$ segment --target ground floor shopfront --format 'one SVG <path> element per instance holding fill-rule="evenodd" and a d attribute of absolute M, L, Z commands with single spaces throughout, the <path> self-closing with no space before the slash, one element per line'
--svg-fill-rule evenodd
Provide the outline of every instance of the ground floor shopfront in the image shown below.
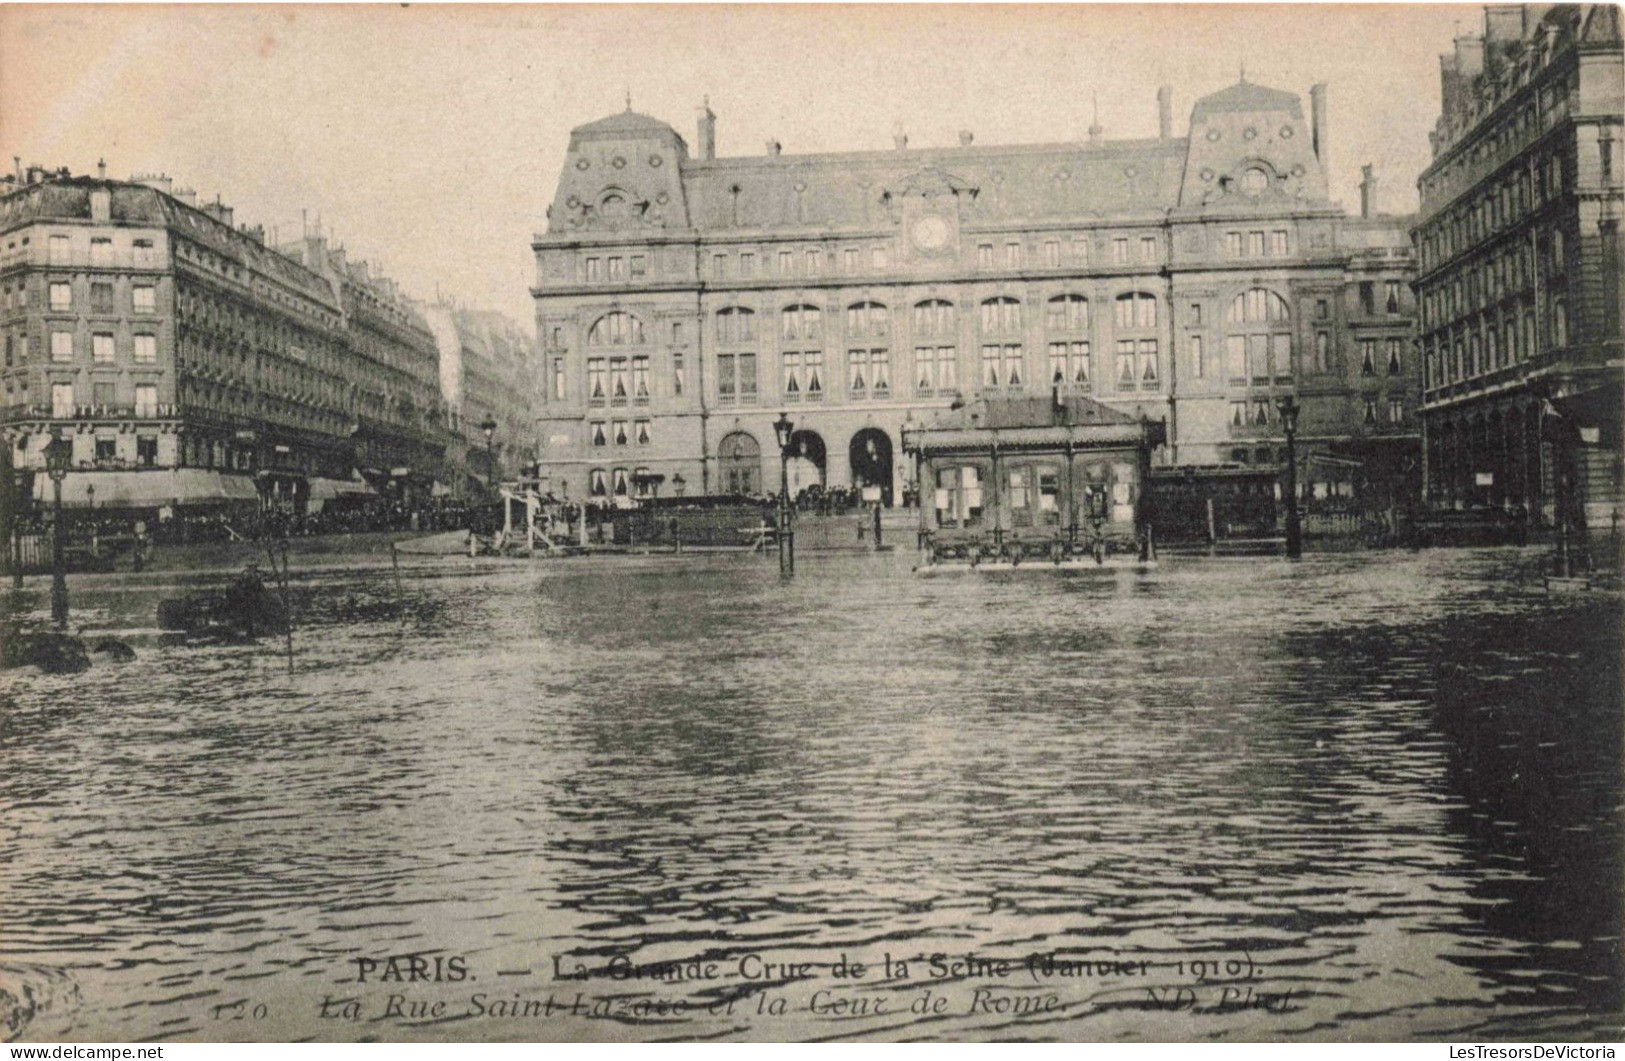
<path fill-rule="evenodd" d="M 1622 444 L 1618 385 L 1607 385 L 1550 399 L 1526 390 L 1430 411 L 1424 421 L 1427 502 L 1430 508 L 1449 510 L 1494 509 L 1520 514 L 1534 524 L 1612 531 L 1621 519 Z"/>

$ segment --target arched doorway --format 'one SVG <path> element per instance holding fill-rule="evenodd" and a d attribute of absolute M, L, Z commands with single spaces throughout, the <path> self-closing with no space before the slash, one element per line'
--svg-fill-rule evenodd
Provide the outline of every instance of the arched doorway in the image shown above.
<path fill-rule="evenodd" d="M 852 485 L 860 489 L 873 486 L 880 488 L 882 504 L 889 506 L 893 503 L 893 467 L 892 444 L 886 433 L 876 428 L 865 428 L 853 436 L 849 452 Z"/>
<path fill-rule="evenodd" d="M 751 495 L 762 493 L 761 466 L 761 449 L 754 437 L 745 432 L 734 432 L 723 437 L 718 444 L 718 459 L 720 479 L 724 493 L 734 495 Z"/>
<path fill-rule="evenodd" d="M 825 442 L 817 432 L 809 430 L 798 430 L 791 435 L 787 475 L 790 497 L 795 499 L 802 490 L 815 486 L 822 486 L 826 483 L 827 463 L 827 451 Z"/>

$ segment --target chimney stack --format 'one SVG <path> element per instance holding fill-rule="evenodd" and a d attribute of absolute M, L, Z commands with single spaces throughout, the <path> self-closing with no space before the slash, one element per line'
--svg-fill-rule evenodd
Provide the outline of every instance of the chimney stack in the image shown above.
<path fill-rule="evenodd" d="M 899 127 L 894 133 L 893 139 L 896 150 L 905 150 L 908 145 L 908 135 Z"/>
<path fill-rule="evenodd" d="M 99 159 L 97 165 L 98 179 L 106 180 L 106 164 L 104 159 Z"/>
<path fill-rule="evenodd" d="M 958 137 L 960 146 L 965 147 L 971 146 L 974 141 L 974 133 L 969 130 L 963 130 L 959 132 Z"/>
<path fill-rule="evenodd" d="M 1160 86 L 1157 92 L 1159 119 L 1159 135 L 1161 140 L 1167 140 L 1171 138 L 1172 122 L 1172 93 L 1171 86 Z"/>
<path fill-rule="evenodd" d="M 716 116 L 709 107 L 709 97 L 705 96 L 698 122 L 698 144 L 700 159 L 705 160 L 714 160 L 716 148 L 715 138 L 716 130 Z"/>
<path fill-rule="evenodd" d="M 1376 203 L 1378 180 L 1374 173 L 1374 165 L 1367 164 L 1362 167 L 1362 181 L 1360 185 L 1361 217 L 1369 219 L 1377 215 Z"/>
<path fill-rule="evenodd" d="M 1470 79 L 1482 73 L 1484 68 L 1484 38 L 1469 35 L 1455 38 L 1454 44 L 1458 71 L 1465 77 Z"/>
<path fill-rule="evenodd" d="M 779 140 L 773 139 L 766 142 L 766 151 L 769 156 L 777 157 L 782 153 L 782 146 Z"/>
<path fill-rule="evenodd" d="M 1311 101 L 1311 140 L 1315 155 L 1323 167 L 1327 167 L 1328 142 L 1327 115 L 1326 105 L 1327 87 L 1324 83 L 1317 83 L 1311 87 L 1310 93 Z"/>

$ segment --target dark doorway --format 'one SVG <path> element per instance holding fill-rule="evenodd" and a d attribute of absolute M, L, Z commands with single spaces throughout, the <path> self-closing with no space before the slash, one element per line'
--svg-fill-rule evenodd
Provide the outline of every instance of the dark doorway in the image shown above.
<path fill-rule="evenodd" d="M 742 432 L 735 432 L 724 437 L 718 445 L 718 464 L 724 493 L 732 495 L 754 495 L 761 492 L 761 453 L 759 445 L 752 435 Z"/>
<path fill-rule="evenodd" d="M 802 491 L 815 486 L 821 487 L 826 483 L 827 465 L 827 452 L 825 442 L 817 432 L 806 430 L 798 430 L 791 435 L 790 452 L 787 468 L 790 496 L 795 499 Z"/>
<path fill-rule="evenodd" d="M 891 441 L 884 431 L 874 428 L 867 428 L 858 432 L 852 439 L 849 455 L 853 487 L 860 488 L 875 486 L 880 487 L 882 504 L 889 507 L 893 502 L 893 454 Z"/>

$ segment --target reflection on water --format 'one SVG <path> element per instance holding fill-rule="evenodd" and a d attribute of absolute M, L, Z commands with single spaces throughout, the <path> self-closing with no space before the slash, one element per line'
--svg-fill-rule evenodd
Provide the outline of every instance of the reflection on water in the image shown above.
<path fill-rule="evenodd" d="M 1546 597 L 1533 580 L 1535 554 L 1495 550 L 1247 562 L 1182 561 L 1149 576 L 1012 575 L 913 580 L 899 557 L 805 557 L 792 585 L 756 560 L 558 562 L 462 578 L 408 578 L 409 616 L 340 626 L 309 599 L 293 675 L 275 647 L 145 650 L 135 662 L 68 678 L 7 674 L 0 738 L 0 989 L 27 982 L 46 1003 L 22 1037 L 147 1038 L 1271 1038 L 1614 1037 L 1622 1011 L 1620 608 L 1602 597 Z M 473 981 L 413 986 L 410 1001 L 446 1001 L 445 1011 L 380 1019 L 391 986 L 356 983 L 356 956 L 466 955 Z M 685 1001 L 686 1014 L 491 1016 L 491 1000 L 571 1000 L 576 997 Z M 1144 962 L 1142 974 L 1039 980 L 1021 963 L 1030 955 Z M 682 983 L 607 978 L 618 955 L 638 964 L 715 960 L 725 976 Z M 146 626 L 156 592 L 126 583 L 75 599 Z M 1021 975 L 1003 981 L 962 969 L 931 979 L 925 957 L 1012 958 Z M 911 978 L 833 979 L 846 961 L 913 960 Z M 393 595 L 388 573 L 350 575 L 338 593 Z M 862 1012 L 809 1013 L 808 998 L 822 988 Z M 359 1021 L 319 1015 L 322 999 L 360 1001 Z M 1188 962 L 1202 958 L 1252 963 L 1198 979 Z M 927 986 L 950 998 L 947 1010 L 909 1011 Z M 737 964 L 746 953 L 779 967 L 746 981 Z M 588 981 L 554 980 L 555 964 L 589 969 Z M 1049 992 L 1062 1008 L 1015 1011 Z M 1185 989 L 1199 1005 L 1157 1007 Z"/>

